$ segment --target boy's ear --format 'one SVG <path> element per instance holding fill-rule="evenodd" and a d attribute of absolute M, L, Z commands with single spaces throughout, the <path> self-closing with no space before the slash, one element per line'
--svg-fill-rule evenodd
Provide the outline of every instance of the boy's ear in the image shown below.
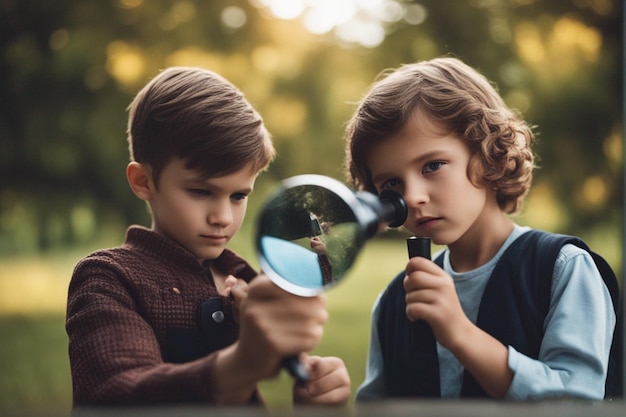
<path fill-rule="evenodd" d="M 152 172 L 149 166 L 134 161 L 129 163 L 126 170 L 126 174 L 129 185 L 135 195 L 142 200 L 147 201 L 151 200 L 154 188 L 154 184 L 152 180 Z"/>

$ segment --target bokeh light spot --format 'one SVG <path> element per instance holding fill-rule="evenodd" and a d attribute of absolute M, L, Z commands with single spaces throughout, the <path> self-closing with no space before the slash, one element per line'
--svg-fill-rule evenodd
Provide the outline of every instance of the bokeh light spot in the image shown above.
<path fill-rule="evenodd" d="M 227 27 L 231 29 L 238 29 L 244 26 L 247 20 L 247 17 L 245 11 L 239 7 L 233 6 L 228 6 L 222 11 L 221 16 L 222 23 Z"/>
<path fill-rule="evenodd" d="M 520 58 L 525 61 L 531 63 L 537 63 L 543 60 L 545 55 L 545 49 L 538 29 L 533 25 L 529 23 L 525 23 L 520 25 L 517 29 L 515 36 L 515 41 Z"/>
<path fill-rule="evenodd" d="M 143 4 L 143 0 L 119 0 L 119 3 L 122 7 L 130 9 L 131 8 L 135 8 L 140 6 Z"/>
<path fill-rule="evenodd" d="M 145 59 L 139 51 L 122 41 L 114 41 L 107 46 L 107 61 L 106 65 L 108 73 L 121 84 L 126 85 L 132 85 L 138 82 L 141 78 L 144 72 L 146 64 Z"/>
<path fill-rule="evenodd" d="M 607 186 L 603 178 L 598 176 L 594 176 L 587 179 L 584 183 L 582 189 L 582 195 L 583 199 L 587 206 L 592 207 L 597 207 L 602 206 L 606 202 L 607 194 Z"/>
<path fill-rule="evenodd" d="M 59 50 L 66 46 L 69 41 L 69 34 L 68 30 L 64 29 L 59 29 L 54 31 L 50 37 L 49 43 L 51 50 Z"/>
<path fill-rule="evenodd" d="M 332 31 L 342 44 L 354 44 L 369 48 L 373 48 L 381 44 L 385 38 L 387 25 L 397 22 L 403 19 L 410 24 L 420 24 L 426 19 L 426 9 L 418 4 L 411 4 L 398 0 L 253 0 L 249 0 L 253 6 L 266 10 L 276 18 L 288 20 L 302 18 L 303 25 L 311 33 L 319 35 L 328 33 Z"/>

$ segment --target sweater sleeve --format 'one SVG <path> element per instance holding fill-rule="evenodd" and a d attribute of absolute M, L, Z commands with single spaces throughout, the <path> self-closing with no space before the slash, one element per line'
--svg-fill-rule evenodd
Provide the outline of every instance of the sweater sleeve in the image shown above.
<path fill-rule="evenodd" d="M 142 315 L 130 283 L 124 279 L 124 268 L 116 264 L 100 260 L 88 259 L 80 262 L 76 267 L 69 289 L 66 328 L 69 338 L 69 352 L 75 405 L 127 405 L 169 403 L 213 402 L 210 377 L 216 355 L 212 354 L 194 361 L 181 364 L 167 363 L 163 361 L 159 344 L 152 328 Z"/>
<path fill-rule="evenodd" d="M 540 351 L 538 360 L 531 359 L 510 347 L 508 363 L 514 374 L 514 378 L 507 394 L 508 399 L 521 400 L 554 397 L 576 397 L 590 399 L 603 399 L 608 363 L 608 358 L 616 319 L 610 295 L 591 256 L 583 250 L 571 245 L 564 245 L 556 261 L 553 276 L 550 309 L 544 323 L 545 332 Z"/>

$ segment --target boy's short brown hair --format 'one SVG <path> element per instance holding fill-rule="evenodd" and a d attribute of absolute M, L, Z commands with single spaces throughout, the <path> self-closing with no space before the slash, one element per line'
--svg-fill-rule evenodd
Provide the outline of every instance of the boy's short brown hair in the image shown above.
<path fill-rule="evenodd" d="M 453 133 L 466 140 L 472 155 L 468 169 L 468 177 L 474 184 L 494 189 L 499 207 L 506 213 L 518 212 L 530 187 L 534 165 L 534 156 L 530 148 L 534 137 L 531 128 L 515 112 L 508 108 L 496 90 L 485 77 L 458 59 L 446 57 L 401 66 L 373 85 L 359 105 L 346 128 L 346 169 L 349 182 L 356 188 L 376 192 L 366 161 L 367 154 L 372 145 L 384 140 L 402 128 L 417 109 Z"/>
<path fill-rule="evenodd" d="M 258 171 L 264 170 L 274 157 L 275 151 L 262 119 L 238 89 L 223 77 L 206 69 L 191 67 L 171 67 L 162 71 L 139 92 L 129 106 L 128 139 L 131 160 L 151 166 L 153 179 L 158 186 L 159 175 L 172 158 L 184 159 L 186 168 L 197 170 L 206 178 L 227 175 L 249 166 L 251 170 Z"/>

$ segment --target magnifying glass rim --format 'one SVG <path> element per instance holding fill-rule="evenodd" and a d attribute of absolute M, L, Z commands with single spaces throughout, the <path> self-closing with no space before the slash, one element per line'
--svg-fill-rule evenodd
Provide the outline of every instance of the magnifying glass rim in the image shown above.
<path fill-rule="evenodd" d="M 274 197 L 285 190 L 300 186 L 317 186 L 330 191 L 337 195 L 353 210 L 357 222 L 361 224 L 361 220 L 356 209 L 360 204 L 355 194 L 343 183 L 333 178 L 316 174 L 302 174 L 284 179 L 273 195 Z M 256 233 L 255 242 L 257 250 L 257 255 L 261 269 L 276 285 L 293 294 L 301 296 L 309 297 L 317 295 L 337 284 L 333 282 L 315 288 L 296 285 L 283 277 L 273 269 L 263 254 L 261 246 L 261 230 L 260 221 L 257 221 L 258 225 Z M 357 237 L 358 241 L 361 242 L 365 240 L 365 232 L 359 231 Z M 265 204 L 259 213 L 259 220 L 265 212 Z"/>
<path fill-rule="evenodd" d="M 324 188 L 336 194 L 351 207 L 353 207 L 359 203 L 354 193 L 343 183 L 333 178 L 316 174 L 302 174 L 304 175 L 299 175 L 288 178 L 282 181 L 282 185 L 286 189 L 292 188 L 298 186 L 303 186 L 312 185 Z"/>

